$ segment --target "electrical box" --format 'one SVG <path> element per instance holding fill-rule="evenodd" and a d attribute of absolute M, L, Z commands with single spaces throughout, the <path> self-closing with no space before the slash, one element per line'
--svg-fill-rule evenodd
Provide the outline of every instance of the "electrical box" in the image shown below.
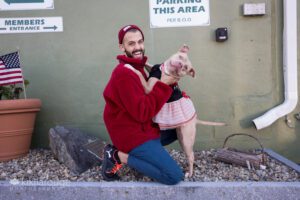
<path fill-rule="evenodd" d="M 217 28 L 215 32 L 216 36 L 216 41 L 219 42 L 223 42 L 227 40 L 228 38 L 228 33 L 227 28 Z"/>
<path fill-rule="evenodd" d="M 246 16 L 250 16 L 265 15 L 266 13 L 265 3 L 247 3 L 243 4 L 243 15 Z"/>

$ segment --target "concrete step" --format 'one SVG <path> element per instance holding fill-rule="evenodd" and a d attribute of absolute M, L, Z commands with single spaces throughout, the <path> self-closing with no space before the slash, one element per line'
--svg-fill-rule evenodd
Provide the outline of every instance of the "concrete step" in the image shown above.
<path fill-rule="evenodd" d="M 192 199 L 219 200 L 244 200 L 248 199 L 259 200 L 296 200 L 300 199 L 300 182 L 183 182 L 174 186 L 168 186 L 157 183 L 133 182 L 81 182 L 59 181 L 24 181 L 13 180 L 9 181 L 0 181 L 0 200 L 17 200 L 24 199 L 39 200 L 51 200 L 66 199 L 79 200 L 92 199 L 135 200 L 139 199 L 148 200 L 164 200 L 168 199 L 177 200 L 182 199 L 187 200 Z"/>

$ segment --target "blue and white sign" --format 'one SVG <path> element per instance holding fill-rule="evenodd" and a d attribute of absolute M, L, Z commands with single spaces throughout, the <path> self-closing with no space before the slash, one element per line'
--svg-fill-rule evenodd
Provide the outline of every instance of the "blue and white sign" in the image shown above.
<path fill-rule="evenodd" d="M 63 30 L 63 22 L 62 17 L 33 17 L 29 18 L 0 18 L 0 34 L 17 33 L 27 33 L 46 32 L 62 32 Z"/>
<path fill-rule="evenodd" d="M 150 28 L 173 27 L 197 26 L 206 26 L 210 25 L 209 0 L 149 0 L 150 16 Z"/>
<path fill-rule="evenodd" d="M 7 10 L 27 10 L 44 9 L 54 9 L 54 0 L 0 0 L 0 11 Z"/>

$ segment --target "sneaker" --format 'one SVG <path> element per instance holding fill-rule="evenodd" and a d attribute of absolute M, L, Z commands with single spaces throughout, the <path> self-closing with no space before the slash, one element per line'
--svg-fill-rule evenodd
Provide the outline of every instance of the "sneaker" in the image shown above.
<path fill-rule="evenodd" d="M 121 169 L 122 165 L 120 161 L 118 161 L 116 157 L 117 155 L 118 150 L 113 146 L 109 144 L 104 147 L 104 156 L 103 160 L 101 173 L 104 179 L 105 180 L 110 181 L 119 180 L 120 178 L 117 174 L 117 172 Z"/>

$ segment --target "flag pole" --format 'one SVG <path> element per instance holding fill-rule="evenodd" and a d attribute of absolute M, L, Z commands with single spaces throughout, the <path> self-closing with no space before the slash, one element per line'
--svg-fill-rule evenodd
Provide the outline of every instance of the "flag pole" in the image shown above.
<path fill-rule="evenodd" d="M 22 74 L 22 81 L 24 94 L 24 98 L 27 99 L 26 91 L 24 79 L 23 72 Z M 21 61 L 20 59 L 19 48 L 17 48 L 18 56 L 21 70 L 22 70 Z"/>

